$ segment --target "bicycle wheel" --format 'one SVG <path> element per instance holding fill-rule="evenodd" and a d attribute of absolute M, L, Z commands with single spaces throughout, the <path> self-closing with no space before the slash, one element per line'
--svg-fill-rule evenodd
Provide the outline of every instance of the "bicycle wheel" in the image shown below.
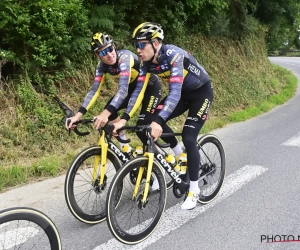
<path fill-rule="evenodd" d="M 41 250 L 39 249 L 48 250 L 61 250 L 61 242 L 60 238 L 59 233 L 55 225 L 48 216 L 41 212 L 35 209 L 24 207 L 15 207 L 0 211 L 0 249 L 6 250 L 11 249 L 22 249 L 20 250 L 34 249 Z"/>
<path fill-rule="evenodd" d="M 146 174 L 148 163 L 148 158 L 143 156 L 133 159 L 125 164 L 123 166 L 117 173 L 114 178 L 109 189 L 108 193 L 106 206 L 107 212 L 107 220 L 108 226 L 112 234 L 121 242 L 127 244 L 135 244 L 140 242 L 147 238 L 154 230 L 158 224 L 160 220 L 165 207 L 167 191 L 165 179 L 162 170 L 158 164 L 155 161 L 153 165 L 152 175 L 155 175 L 159 184 L 159 189 L 154 191 L 150 190 L 145 204 L 142 204 L 143 190 L 144 192 Z M 131 181 L 130 172 L 133 170 L 145 166 L 140 187 L 138 191 L 137 198 L 133 199 L 133 194 L 135 186 Z M 120 191 L 120 187 L 121 183 L 124 183 L 123 189 L 123 193 L 119 201 L 117 201 L 116 196 Z M 151 178 L 150 185 L 152 184 L 154 178 Z"/>
<path fill-rule="evenodd" d="M 225 172 L 225 152 L 221 142 L 215 135 L 208 134 L 203 136 L 199 138 L 197 142 L 199 147 L 200 160 L 199 173 L 199 183 L 200 193 L 198 201 L 200 203 L 205 204 L 213 200 L 219 192 L 224 180 Z"/>
<path fill-rule="evenodd" d="M 70 211 L 74 216 L 74 217 L 83 222 L 89 224 L 96 224 L 102 222 L 106 217 L 105 205 L 107 193 L 110 183 L 118 169 L 120 169 L 121 165 L 118 158 L 114 154 L 113 152 L 108 149 L 106 168 L 103 185 L 99 185 L 100 179 L 101 162 L 99 162 L 96 179 L 92 181 L 93 170 L 94 166 L 95 158 L 101 156 L 101 148 L 98 146 L 92 146 L 81 152 L 73 161 L 70 166 L 66 175 L 64 189 L 66 202 Z"/>

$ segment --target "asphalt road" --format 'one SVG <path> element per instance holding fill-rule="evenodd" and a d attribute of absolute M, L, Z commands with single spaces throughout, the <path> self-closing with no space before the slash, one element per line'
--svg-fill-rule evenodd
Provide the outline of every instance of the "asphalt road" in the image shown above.
<path fill-rule="evenodd" d="M 300 96 L 298 91 L 294 97 L 286 103 L 265 114 L 247 121 L 228 125 L 224 128 L 213 131 L 222 141 L 226 152 L 227 170 L 224 184 L 217 199 L 205 206 L 198 205 L 193 211 L 181 211 L 179 206 L 182 200 L 175 200 L 171 195 L 168 199 L 168 207 L 158 228 L 150 238 L 135 246 L 126 246 L 116 241 L 111 234 L 105 221 L 97 225 L 92 226 L 86 225 L 76 220 L 69 211 L 66 205 L 63 192 L 64 182 L 64 176 L 26 185 L 0 194 L 0 209 L 16 206 L 29 206 L 40 210 L 47 214 L 55 223 L 60 233 L 64 250 L 132 249 L 217 249 L 256 249 L 300 249 L 300 214 L 299 210 L 300 156 Z M 276 57 L 270 58 L 271 62 L 291 70 L 300 79 L 300 58 Z"/>

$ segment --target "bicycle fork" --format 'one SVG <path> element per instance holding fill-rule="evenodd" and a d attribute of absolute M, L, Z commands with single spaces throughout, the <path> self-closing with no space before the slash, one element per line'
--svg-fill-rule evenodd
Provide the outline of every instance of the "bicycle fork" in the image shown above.
<path fill-rule="evenodd" d="M 96 156 L 93 168 L 92 181 L 92 183 L 93 185 L 97 177 L 97 175 L 99 163 L 101 160 L 100 173 L 100 177 L 99 184 L 100 186 L 103 185 L 105 173 L 106 173 L 106 163 L 107 157 L 108 145 L 105 140 L 105 136 L 103 131 L 98 144 L 100 146 L 101 150 L 101 154 Z"/>
<path fill-rule="evenodd" d="M 146 181 L 142 199 L 141 201 L 143 205 L 144 204 L 146 203 L 150 187 L 150 183 L 152 170 L 154 159 L 154 153 L 150 153 L 146 152 L 144 155 L 148 157 L 148 163 L 146 177 Z M 139 189 L 143 174 L 145 170 L 145 167 L 140 167 L 139 169 L 137 178 L 133 194 L 132 199 L 133 200 L 135 200 L 138 194 Z"/>

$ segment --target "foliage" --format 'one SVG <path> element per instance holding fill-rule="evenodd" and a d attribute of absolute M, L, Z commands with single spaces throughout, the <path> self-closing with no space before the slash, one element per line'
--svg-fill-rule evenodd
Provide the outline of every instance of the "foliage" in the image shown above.
<path fill-rule="evenodd" d="M 124 21 L 129 24 L 129 34 L 131 36 L 133 30 L 141 23 L 149 21 L 160 23 L 164 28 L 166 37 L 166 41 L 170 41 L 172 43 L 176 43 L 180 39 L 184 39 L 185 33 L 186 28 L 185 23 L 188 17 L 185 8 L 185 1 L 167 0 L 154 0 L 150 1 L 136 0 L 127 1 L 131 3 L 126 10 L 128 14 L 124 16 Z M 128 38 L 130 39 L 130 36 Z"/>
<path fill-rule="evenodd" d="M 73 133 L 69 136 L 60 120 L 63 115 L 57 104 L 50 97 L 37 93 L 29 80 L 22 78 L 17 86 L 18 100 L 0 94 L 0 101 L 4 107 L 0 112 L 1 117 L 3 117 L 3 123 L 0 127 L 0 189 L 29 181 L 40 176 L 54 176 L 64 173 L 73 159 L 83 148 L 96 144 L 99 137 L 96 131 L 91 128 L 83 128 L 84 131 L 88 130 L 92 132 L 88 137 L 78 137 Z M 212 80 L 215 96 L 210 115 L 203 132 L 223 126 L 227 123 L 244 119 L 268 110 L 276 104 L 281 103 L 293 94 L 298 82 L 293 82 L 292 88 L 286 93 L 287 80 L 285 75 L 290 75 L 290 72 L 275 71 L 265 55 L 265 49 L 263 37 L 255 39 L 248 38 L 241 42 L 225 39 L 201 37 L 194 35 L 190 35 L 181 44 L 194 54 L 199 61 L 207 70 Z M 92 78 L 90 69 L 96 62 L 86 60 L 83 67 L 75 73 L 65 82 L 55 88 L 59 97 L 74 110 L 78 107 L 90 87 L 90 83 L 86 79 Z M 92 117 L 102 109 L 106 102 L 115 92 L 116 84 L 102 86 L 101 97 L 87 114 L 85 118 Z M 182 116 L 171 121 L 170 125 L 175 129 L 180 129 L 183 123 Z M 278 97 L 281 92 L 285 96 Z M 265 101 L 274 102 L 270 104 Z"/>
<path fill-rule="evenodd" d="M 268 50 L 275 50 L 281 48 L 291 48 L 294 46 L 298 47 L 299 46 L 298 42 L 300 37 L 300 2 L 292 0 L 267 0 L 263 1 L 249 0 L 249 2 L 255 5 L 255 9 L 250 12 L 260 22 L 268 26 L 267 40 Z"/>
<path fill-rule="evenodd" d="M 193 33 L 216 37 L 225 37 L 241 41 L 246 37 L 254 37 L 261 31 L 266 32 L 267 45 L 269 50 L 288 48 L 299 48 L 300 44 L 299 38 L 300 34 L 300 1 L 286 0 L 267 0 L 263 1 L 249 0 L 189 0 L 185 1 L 169 0 L 153 0 L 149 1 L 139 0 L 55 0 L 51 1 L 41 0 L 25 1 L 1 0 L 0 5 L 0 30 L 2 35 L 0 39 L 0 68 L 8 62 L 12 62 L 14 66 L 13 73 L 21 73 L 32 79 L 34 84 L 51 85 L 47 79 L 58 70 L 72 70 L 82 66 L 82 59 L 89 50 L 90 46 L 90 38 L 93 33 L 100 31 L 106 31 L 114 37 L 118 48 L 132 48 L 130 41 L 130 36 L 134 28 L 139 24 L 146 21 L 154 21 L 162 24 L 165 31 L 166 42 L 177 44 L 186 39 L 186 35 Z M 61 73 L 62 79 L 66 78 L 68 73 Z M 40 77 L 38 83 L 33 80 Z"/>
<path fill-rule="evenodd" d="M 227 8 L 228 8 L 228 1 L 220 0 L 187 0 L 186 3 L 188 7 L 190 7 L 194 14 L 195 13 L 199 13 L 199 11 L 209 5 L 217 12 L 219 12 Z"/>
<path fill-rule="evenodd" d="M 95 134 L 84 138 L 68 137 L 60 118 L 64 116 L 52 98 L 41 93 L 41 88 L 56 94 L 69 106 L 76 111 L 91 86 L 94 75 L 96 60 L 90 53 L 90 42 L 92 34 L 99 31 L 105 31 L 113 36 L 118 48 L 127 48 L 134 51 L 131 42 L 131 34 L 135 27 L 144 21 L 154 21 L 162 24 L 165 34 L 165 43 L 173 43 L 193 52 L 195 56 L 205 67 L 211 76 L 215 91 L 215 98 L 212 110 L 212 121 L 220 126 L 219 120 L 234 110 L 238 112 L 250 107 L 258 108 L 257 104 L 265 100 L 270 100 L 284 88 L 285 79 L 274 71 L 266 57 L 266 48 L 282 53 L 288 49 L 300 48 L 300 2 L 291 0 L 185 0 L 59 0 L 24 0 L 20 1 L 0 0 L 0 7 L 0 101 L 2 105 L 0 116 L 4 118 L 0 126 L 0 160 L 7 165 L 17 164 L 20 159 L 30 158 L 35 160 L 47 155 L 60 155 L 65 160 L 63 168 L 71 161 L 76 151 L 95 142 Z M 103 109 L 105 103 L 115 92 L 116 86 L 112 80 L 103 86 L 101 98 L 89 111 L 88 115 L 93 116 Z M 30 175 L 53 175 L 61 170 L 56 167 L 51 168 L 44 162 L 22 164 L 31 166 Z M 18 168 L 14 168 L 5 172 L 17 179 L 25 173 Z M 180 127 L 180 119 L 173 122 L 174 127 Z M 10 77 L 4 76 L 3 72 L 9 72 Z M 295 51 L 286 55 L 297 55 Z M 0 189 L 2 176 L 0 172 Z M 136 116 L 130 121 L 135 122 Z M 254 112 L 261 112 L 255 108 Z M 232 121 L 237 118 L 228 118 Z"/>
<path fill-rule="evenodd" d="M 86 11 L 83 7 L 80 0 L 55 0 L 51 1 L 41 0 L 25 0 L 16 2 L 11 0 L 2 0 L 0 3 L 0 28 L 2 36 L 0 42 L 2 48 L 1 53 L 1 57 L 21 67 L 25 71 L 41 71 L 47 68 L 62 67 L 66 57 L 70 58 L 71 54 L 82 51 L 82 46 L 86 47 L 86 41 L 82 41 L 82 37 L 87 34 L 87 20 Z"/>

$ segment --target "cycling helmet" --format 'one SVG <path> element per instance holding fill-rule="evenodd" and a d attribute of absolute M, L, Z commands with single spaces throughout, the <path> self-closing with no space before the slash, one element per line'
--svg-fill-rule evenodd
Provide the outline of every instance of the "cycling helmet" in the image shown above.
<path fill-rule="evenodd" d="M 105 33 L 106 32 L 101 33 L 99 32 L 95 34 L 94 35 L 91 42 L 91 50 L 93 51 L 97 51 L 95 50 L 101 49 L 107 45 L 109 44 L 113 44 L 114 42 L 111 36 Z"/>
<path fill-rule="evenodd" d="M 141 24 L 133 31 L 132 38 L 134 40 L 152 40 L 156 38 L 163 40 L 164 38 L 164 33 L 160 24 L 152 22 L 145 22 Z"/>

